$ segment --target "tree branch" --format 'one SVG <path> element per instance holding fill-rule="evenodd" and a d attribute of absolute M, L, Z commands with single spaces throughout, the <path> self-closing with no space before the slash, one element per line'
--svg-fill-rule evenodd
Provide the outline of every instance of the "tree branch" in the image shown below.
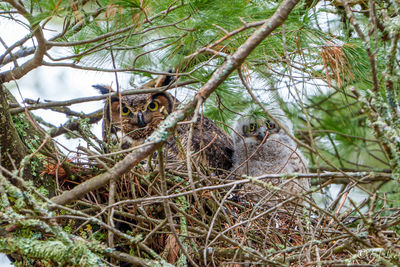
<path fill-rule="evenodd" d="M 74 104 L 90 102 L 91 101 L 97 101 L 107 99 L 108 97 L 119 96 L 118 92 L 113 92 L 107 94 L 87 97 L 78 98 L 64 101 L 54 101 L 43 103 L 39 103 L 26 107 L 21 107 L 11 108 L 9 111 L 12 115 L 20 113 L 25 111 L 25 109 L 30 110 L 44 109 L 48 108 L 69 106 Z M 127 90 L 120 92 L 121 96 L 127 95 L 152 93 L 165 91 L 165 90 L 176 87 L 180 87 L 191 84 L 196 83 L 193 81 L 187 81 L 179 83 L 171 85 L 155 88 L 139 88 L 131 90 Z M 170 73 L 167 74 L 170 75 Z"/>
<path fill-rule="evenodd" d="M 235 53 L 222 64 L 196 95 L 193 100 L 182 109 L 176 111 L 171 114 L 160 124 L 158 128 L 146 141 L 152 142 L 145 146 L 128 154 L 123 160 L 119 162 L 109 171 L 82 183 L 71 190 L 63 193 L 59 196 L 52 198 L 51 201 L 57 204 L 66 204 L 81 197 L 89 192 L 107 184 L 110 180 L 120 176 L 128 171 L 135 165 L 152 153 L 166 142 L 170 134 L 176 126 L 179 121 L 181 121 L 192 113 L 200 99 L 204 102 L 231 73 L 242 64 L 248 55 L 275 29 L 283 23 L 299 0 L 284 0 L 270 19 L 269 19 L 246 40 L 244 44 L 239 47 Z"/>
<path fill-rule="evenodd" d="M 0 83 L 3 83 L 18 79 L 22 77 L 30 71 L 38 67 L 42 64 L 43 58 L 46 51 L 46 41 L 39 23 L 37 23 L 30 26 L 37 41 L 37 48 L 33 58 L 29 60 L 20 67 L 16 67 L 12 70 L 0 73 Z M 14 0 L 6 1 L 11 4 L 21 14 L 30 21 L 31 16 L 20 3 Z"/>

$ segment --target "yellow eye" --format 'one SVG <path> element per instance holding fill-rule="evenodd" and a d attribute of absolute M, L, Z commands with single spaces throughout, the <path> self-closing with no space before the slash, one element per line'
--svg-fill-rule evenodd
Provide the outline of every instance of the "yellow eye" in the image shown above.
<path fill-rule="evenodd" d="M 266 120 L 266 124 L 265 122 L 267 129 L 271 129 L 270 130 L 275 128 L 275 124 L 273 122 L 267 121 Z"/>
<path fill-rule="evenodd" d="M 121 114 L 125 116 L 129 114 L 131 112 L 129 108 L 125 106 L 123 106 L 121 112 Z"/>
<path fill-rule="evenodd" d="M 256 129 L 256 124 L 252 123 L 250 125 L 250 130 L 249 128 L 250 132 L 254 132 Z"/>
<path fill-rule="evenodd" d="M 159 105 L 157 102 L 152 102 L 148 105 L 148 109 L 151 111 L 156 111 L 158 109 Z"/>

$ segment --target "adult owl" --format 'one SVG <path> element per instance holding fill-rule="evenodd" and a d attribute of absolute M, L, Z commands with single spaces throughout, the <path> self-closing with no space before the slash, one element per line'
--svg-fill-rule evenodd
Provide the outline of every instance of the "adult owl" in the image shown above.
<path fill-rule="evenodd" d="M 168 92 L 159 92 L 150 94 L 136 94 L 122 97 L 121 99 L 117 96 L 107 100 L 104 109 L 103 132 L 103 137 L 107 136 L 107 131 L 113 133 L 122 132 L 123 148 L 127 148 L 127 146 L 135 146 L 144 142 L 146 138 L 150 136 L 160 123 L 172 112 L 180 102 Z M 233 143 L 231 137 L 209 119 L 200 115 L 198 121 L 194 124 L 193 133 L 191 144 L 192 157 L 196 163 L 200 163 L 203 166 L 221 169 L 228 170 L 232 167 Z M 178 124 L 173 136 L 168 139 L 166 146 L 168 159 L 181 161 L 186 159 L 186 146 L 188 139 L 190 124 Z M 110 87 L 101 85 L 94 85 L 103 94 L 110 93 Z"/>
<path fill-rule="evenodd" d="M 234 127 L 233 139 L 234 143 L 234 154 L 233 158 L 234 164 L 234 169 L 237 168 L 236 173 L 241 175 L 245 174 L 253 177 L 268 174 L 297 173 L 307 173 L 307 161 L 298 148 L 295 142 L 276 124 L 261 111 L 256 108 L 252 107 L 236 120 Z M 296 194 L 303 192 L 309 189 L 309 179 L 294 179 L 288 182 L 286 179 L 265 180 L 272 182 L 273 185 L 278 186 L 285 192 Z M 253 184 L 245 184 L 244 191 L 253 201 L 258 201 L 270 191 Z M 293 127 L 290 122 L 279 107 L 272 110 L 273 117 L 282 125 L 291 132 Z M 282 196 L 282 192 L 277 192 L 276 196 Z"/>

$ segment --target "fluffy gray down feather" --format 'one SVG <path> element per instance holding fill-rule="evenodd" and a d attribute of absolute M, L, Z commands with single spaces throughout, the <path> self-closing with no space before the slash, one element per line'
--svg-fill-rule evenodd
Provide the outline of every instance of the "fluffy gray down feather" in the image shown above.
<path fill-rule="evenodd" d="M 233 169 L 238 168 L 235 173 L 239 175 L 245 174 L 254 177 L 266 174 L 303 173 L 307 173 L 307 161 L 293 140 L 281 128 L 278 132 L 270 133 L 265 142 L 258 148 L 261 142 L 253 138 L 245 137 L 243 130 L 243 126 L 248 125 L 254 120 L 252 116 L 240 116 L 234 125 L 235 131 L 244 137 L 242 138 L 237 133 L 233 133 L 234 149 L 233 161 L 234 165 Z M 310 189 L 309 179 L 305 178 L 301 179 L 294 179 L 289 180 L 281 179 L 263 180 L 271 183 L 275 186 L 280 187 L 282 191 L 269 190 L 253 184 L 246 184 L 243 189 L 244 193 L 252 200 L 258 202 L 263 198 L 265 200 L 291 196 L 293 194 L 298 194 Z M 277 114 L 275 109 L 274 117 L 281 124 L 285 126 L 289 131 L 292 131 L 292 124 L 280 109 Z M 247 161 L 248 169 L 245 162 L 255 151 L 255 154 Z M 246 156 L 244 141 L 247 147 L 247 154 Z M 288 191 L 288 194 L 283 193 Z M 274 195 L 272 191 L 276 192 Z"/>

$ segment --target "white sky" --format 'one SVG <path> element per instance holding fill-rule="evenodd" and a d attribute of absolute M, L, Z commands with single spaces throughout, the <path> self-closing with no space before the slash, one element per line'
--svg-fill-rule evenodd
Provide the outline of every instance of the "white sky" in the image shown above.
<path fill-rule="evenodd" d="M 17 89 L 16 82 L 6 83 L 5 86 L 10 89 L 13 94 L 20 103 L 26 98 L 45 100 L 67 100 L 80 97 L 94 96 L 100 94 L 91 86 L 95 84 L 115 84 L 115 77 L 113 73 L 107 73 L 93 72 L 63 68 L 39 67 L 26 75 L 17 81 L 18 86 L 20 89 L 20 95 Z M 0 34 L 8 46 L 12 44 L 23 37 L 27 32 L 24 28 L 20 26 L 0 18 Z M 33 112 L 54 125 L 59 126 L 67 121 L 67 117 L 63 113 L 58 113 L 42 109 Z M 103 107 L 102 101 L 100 101 L 73 105 L 69 107 L 75 111 L 88 113 Z M 80 141 L 76 140 L 67 140 L 62 135 L 56 139 L 71 149 L 76 148 Z M 119 82 L 122 88 L 128 88 L 129 75 L 125 74 L 119 74 Z M 0 253 L 0 267 L 12 266 L 6 256 Z M 96 135 L 101 136 L 101 121 L 92 128 Z M 13 65 L 9 64 L 0 68 L 0 72 L 10 69 Z M 6 51 L 4 47 L 0 44 L 0 55 Z M 27 42 L 27 46 L 32 44 Z"/>
<path fill-rule="evenodd" d="M 40 67 L 33 70 L 17 81 L 13 81 L 5 84 L 6 87 L 10 89 L 13 94 L 20 103 L 26 98 L 34 99 L 59 101 L 62 100 L 69 100 L 75 98 L 99 95 L 98 91 L 91 87 L 93 84 L 100 84 L 115 85 L 115 75 L 112 73 L 106 73 L 91 71 L 85 71 L 62 67 Z M 19 25 L 0 17 L 0 33 L 5 42 L 9 46 L 27 34 L 26 29 Z M 66 122 L 67 118 L 64 114 L 50 111 L 50 110 L 43 109 L 34 111 L 34 114 L 42 117 L 48 122 L 58 126 Z M 101 108 L 104 105 L 102 101 L 97 101 L 78 104 L 69 106 L 73 111 L 89 113 Z M 121 73 L 117 75 L 121 88 L 128 88 L 129 75 Z M 78 145 L 79 140 L 67 140 L 61 136 L 56 139 L 72 148 Z M 94 126 L 93 130 L 96 135 L 101 136 L 101 122 Z M 8 64 L 0 68 L 0 72 L 6 71 L 12 68 L 14 64 Z M 4 53 L 5 48 L 0 44 L 0 54 Z M 45 35 L 50 35 L 53 33 L 45 30 Z M 32 42 L 27 42 L 24 46 L 31 46 Z M 20 92 L 16 89 L 18 84 Z M 17 63 L 22 64 L 23 60 Z"/>

